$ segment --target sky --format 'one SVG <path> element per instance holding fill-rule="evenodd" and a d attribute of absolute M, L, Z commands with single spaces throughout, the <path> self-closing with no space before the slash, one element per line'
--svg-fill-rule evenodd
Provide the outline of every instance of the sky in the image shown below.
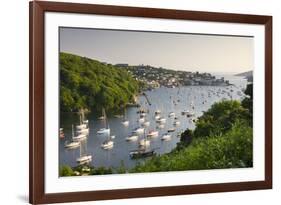
<path fill-rule="evenodd" d="M 148 65 L 176 70 L 207 72 L 240 73 L 254 69 L 254 37 L 224 36 L 212 35 L 178 34 L 174 33 L 129 31 L 71 28 L 60 28 L 60 52 L 65 52 L 74 54 L 113 64 L 123 63 L 131 65 L 139 65 L 141 64 Z"/>

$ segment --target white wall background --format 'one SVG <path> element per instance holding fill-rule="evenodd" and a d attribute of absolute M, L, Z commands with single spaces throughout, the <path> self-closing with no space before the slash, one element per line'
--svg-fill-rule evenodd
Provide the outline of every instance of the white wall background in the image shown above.
<path fill-rule="evenodd" d="M 0 68 L 1 72 L 0 77 L 0 105 L 0 140 L 0 168 L 0 204 L 27 204 L 28 200 L 28 94 L 28 4 L 28 0 L 1 1 L 0 14 L 1 15 L 0 22 L 1 26 L 0 39 L 0 51 L 1 61 Z M 72 203 L 76 204 L 116 205 L 163 204 L 184 204 L 233 205 L 250 203 L 251 204 L 280 204 L 281 200 L 281 148 L 280 150 L 281 141 L 279 128 L 279 118 L 281 98 L 277 88 L 281 86 L 279 78 L 281 77 L 281 62 L 280 58 L 281 52 L 281 7 L 278 0 L 231 0 L 153 0 L 73 0 L 73 2 L 134 6 L 194 10 L 256 14 L 273 15 L 273 43 L 274 91 L 274 121 L 273 125 L 274 143 L 274 186 L 273 190 L 252 191 L 212 194 L 204 194 L 181 196 L 148 198 L 79 203 Z"/>

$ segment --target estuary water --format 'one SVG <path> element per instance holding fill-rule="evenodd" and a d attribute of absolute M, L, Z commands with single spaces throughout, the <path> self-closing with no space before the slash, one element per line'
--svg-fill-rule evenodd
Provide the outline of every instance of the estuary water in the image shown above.
<path fill-rule="evenodd" d="M 196 127 L 192 120 L 185 115 L 182 115 L 182 111 L 188 110 L 194 113 L 193 119 L 195 119 L 203 114 L 203 112 L 209 109 L 213 103 L 223 100 L 229 99 L 242 100 L 244 97 L 243 91 L 246 87 L 248 81 L 242 77 L 234 76 L 224 76 L 226 80 L 229 80 L 232 85 L 228 86 L 187 86 L 172 88 L 161 87 L 150 91 L 145 92 L 147 98 L 143 95 L 139 95 L 138 102 L 142 108 L 149 110 L 145 118 L 151 124 L 146 128 L 146 132 L 158 130 L 159 136 L 151 139 L 150 145 L 149 149 L 153 149 L 159 155 L 170 152 L 180 140 L 178 134 L 188 128 L 193 129 Z M 138 141 L 132 142 L 126 141 L 126 137 L 132 135 L 132 131 L 136 128 L 141 126 L 137 119 L 141 118 L 137 112 L 140 108 L 134 107 L 128 107 L 126 110 L 126 117 L 129 122 L 129 127 L 122 126 L 123 117 L 107 116 L 111 135 L 115 135 L 114 146 L 111 150 L 105 150 L 101 148 L 101 144 L 108 138 L 96 132 L 105 125 L 104 120 L 97 120 L 101 113 L 93 113 L 86 115 L 86 119 L 88 119 L 90 132 L 86 140 L 81 143 L 81 148 L 73 149 L 67 149 L 63 146 L 71 140 L 72 125 L 79 125 L 79 115 L 71 113 L 61 113 L 60 123 L 60 127 L 64 129 L 65 138 L 59 139 L 59 161 L 60 165 L 77 166 L 76 159 L 80 156 L 80 152 L 92 155 L 91 165 L 97 167 L 107 167 L 116 168 L 122 165 L 127 168 L 131 168 L 145 159 L 131 159 L 129 155 L 130 151 L 138 149 Z M 155 110 L 161 110 L 161 117 L 166 118 L 166 123 L 159 127 L 155 119 Z M 161 136 L 166 133 L 171 128 L 175 128 L 175 132 L 169 132 L 172 136 L 170 141 L 162 141 Z M 175 120 L 168 116 L 170 112 L 174 112 L 181 124 L 177 126 L 173 124 Z M 138 137 L 142 138 L 143 134 Z"/>

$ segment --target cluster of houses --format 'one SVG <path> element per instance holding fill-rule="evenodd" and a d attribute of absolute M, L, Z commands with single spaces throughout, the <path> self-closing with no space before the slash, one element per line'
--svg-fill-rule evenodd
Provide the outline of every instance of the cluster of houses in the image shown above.
<path fill-rule="evenodd" d="M 209 73 L 190 72 L 186 71 L 177 71 L 163 68 L 159 67 L 159 68 L 147 65 L 143 65 L 131 66 L 127 64 L 117 64 L 114 66 L 121 68 L 127 69 L 127 71 L 131 73 L 136 79 L 142 81 L 150 88 L 156 88 L 161 86 L 170 87 L 177 87 L 183 85 L 197 85 L 220 86 L 224 86 L 229 85 L 229 82 L 223 78 L 218 79 L 214 76 Z"/>

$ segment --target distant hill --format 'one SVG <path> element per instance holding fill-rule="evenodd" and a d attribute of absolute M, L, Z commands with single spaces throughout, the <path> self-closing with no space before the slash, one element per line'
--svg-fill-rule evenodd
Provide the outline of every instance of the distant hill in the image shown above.
<path fill-rule="evenodd" d="M 237 76 L 242 76 L 246 78 L 247 78 L 248 82 L 253 82 L 253 71 L 246 71 L 248 72 L 245 72 L 241 73 L 235 75 Z"/>
<path fill-rule="evenodd" d="M 245 77 L 249 76 L 253 76 L 253 71 L 248 71 L 246 72 L 241 73 L 235 75 L 237 76 L 245 76 Z"/>

